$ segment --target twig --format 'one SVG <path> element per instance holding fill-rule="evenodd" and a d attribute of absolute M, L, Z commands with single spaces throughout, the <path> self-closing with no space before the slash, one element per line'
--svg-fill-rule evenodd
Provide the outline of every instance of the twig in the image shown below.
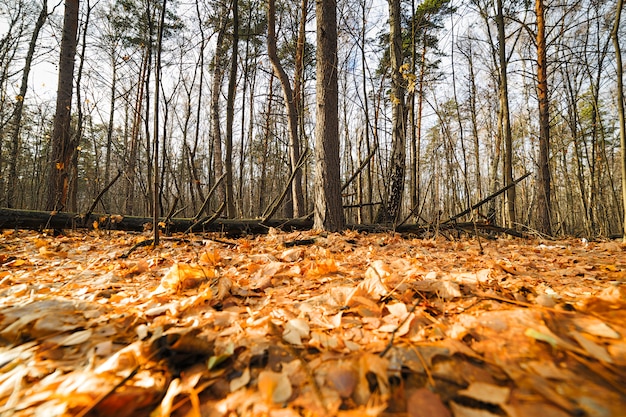
<path fill-rule="evenodd" d="M 75 417 L 85 417 L 94 410 L 105 400 L 110 396 L 118 389 L 135 376 L 142 366 L 140 363 L 133 368 L 131 372 L 108 391 L 104 393 L 99 397 L 91 404 L 76 415 Z M 160 348 L 151 353 L 146 359 L 146 361 L 150 360 L 158 354 L 163 352 L 164 347 L 160 347 Z"/>
<path fill-rule="evenodd" d="M 319 384 L 318 384 L 314 374 L 309 366 L 307 361 L 302 356 L 294 347 L 286 343 L 281 343 L 288 352 L 292 355 L 299 360 L 304 370 L 308 380 L 311 385 L 319 403 L 325 411 L 324 415 L 328 415 L 328 410 L 324 400 L 324 396 L 321 391 Z M 269 324 L 271 331 L 276 338 L 282 341 L 282 338 L 280 330 L 276 324 L 269 320 Z"/>
<path fill-rule="evenodd" d="M 420 300 L 421 299 L 417 299 L 413 304 L 408 312 L 406 316 L 391 333 L 389 342 L 383 351 L 379 355 L 381 358 L 385 356 L 393 346 L 394 342 L 395 335 L 399 330 L 411 317 L 417 306 Z"/>
<path fill-rule="evenodd" d="M 140 369 L 142 365 L 136 365 L 133 369 L 130 374 L 125 377 L 121 380 L 113 387 L 108 391 L 104 393 L 99 397 L 91 404 L 76 415 L 75 417 L 85 417 L 94 410 L 106 399 L 110 396 L 118 389 L 121 387 L 128 381 L 135 376 Z"/>
<path fill-rule="evenodd" d="M 154 239 L 149 239 L 138 242 L 134 245 L 124 254 L 120 255 L 120 258 L 124 259 L 128 258 L 128 256 L 138 248 L 140 247 L 149 246 L 153 244 L 154 243 Z"/>

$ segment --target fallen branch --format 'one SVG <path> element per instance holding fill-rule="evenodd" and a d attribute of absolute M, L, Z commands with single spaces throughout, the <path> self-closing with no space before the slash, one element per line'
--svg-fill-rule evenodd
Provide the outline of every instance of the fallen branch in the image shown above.
<path fill-rule="evenodd" d="M 369 163 L 375 154 L 378 148 L 378 144 L 377 143 L 365 159 L 357 169 L 352 175 L 343 185 L 341 189 L 342 192 L 349 186 L 360 173 Z"/>
<path fill-rule="evenodd" d="M 119 170 L 116 176 L 111 180 L 109 184 L 104 187 L 94 200 L 92 204 L 89 208 L 85 214 L 85 219 L 87 219 L 93 212 L 98 203 L 104 195 L 111 187 L 120 177 L 123 171 Z"/>
<path fill-rule="evenodd" d="M 514 181 L 510 184 L 502 188 L 480 201 L 469 208 L 458 214 L 451 217 L 443 222 L 441 224 L 445 224 L 453 221 L 463 216 L 480 207 L 498 196 L 514 186 L 532 174 L 528 171 L 526 174 Z"/>
<path fill-rule="evenodd" d="M 218 179 L 210 190 L 197 214 L 194 216 L 193 220 L 198 221 L 207 207 L 211 197 L 214 193 L 219 185 L 224 179 L 226 176 L 226 174 L 222 174 Z"/>
<path fill-rule="evenodd" d="M 295 177 L 296 173 L 299 171 L 306 161 L 308 154 L 308 150 L 306 150 L 301 156 L 295 168 L 291 174 L 284 188 L 282 193 L 269 205 L 263 213 L 262 218 L 262 222 L 265 222 L 271 218 L 272 218 L 280 206 L 287 194 Z M 295 196 L 292 197 L 295 198 Z"/>

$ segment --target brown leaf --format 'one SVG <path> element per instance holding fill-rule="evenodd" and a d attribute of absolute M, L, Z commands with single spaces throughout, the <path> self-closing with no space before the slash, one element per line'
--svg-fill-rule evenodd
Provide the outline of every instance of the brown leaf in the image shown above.
<path fill-rule="evenodd" d="M 411 417 L 420 417 L 424 416 L 433 417 L 452 417 L 451 413 L 445 406 L 438 395 L 426 388 L 422 388 L 413 392 L 409 397 L 407 403 L 407 414 Z"/>

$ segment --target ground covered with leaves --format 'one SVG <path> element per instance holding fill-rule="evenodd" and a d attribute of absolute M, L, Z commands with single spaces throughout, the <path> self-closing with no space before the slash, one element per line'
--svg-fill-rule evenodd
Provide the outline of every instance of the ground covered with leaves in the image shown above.
<path fill-rule="evenodd" d="M 141 246 L 129 250 L 147 236 L 118 232 L 73 232 L 57 237 L 28 231 L 5 231 L 0 238 L 0 415 L 5 416 L 351 416 L 426 416 L 430 417 L 535 416 L 620 416 L 626 411 L 626 247 L 619 242 L 447 239 L 416 239 L 400 235 L 348 232 L 341 234 L 271 232 L 266 235 L 235 239 L 217 235 L 165 237 L 159 247 Z"/>

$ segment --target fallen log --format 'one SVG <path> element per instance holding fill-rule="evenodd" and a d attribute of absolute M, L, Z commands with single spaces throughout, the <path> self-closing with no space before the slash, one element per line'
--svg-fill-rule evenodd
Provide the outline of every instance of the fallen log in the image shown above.
<path fill-rule="evenodd" d="M 128 216 L 92 213 L 88 215 L 63 212 L 52 213 L 45 211 L 21 210 L 4 208 L 0 208 L 0 229 L 28 229 L 32 230 L 55 229 L 59 230 L 66 229 L 91 228 L 131 231 L 144 231 L 147 227 L 151 227 L 153 219 L 149 217 Z M 248 233 L 255 234 L 266 233 L 271 228 L 279 228 L 285 230 L 307 230 L 313 227 L 312 219 L 270 219 L 264 222 L 259 219 L 215 219 L 212 223 L 208 224 L 187 218 L 172 218 L 167 223 L 168 230 L 172 232 L 184 232 L 191 228 L 196 232 L 222 232 L 234 234 L 243 234 Z"/>
<path fill-rule="evenodd" d="M 70 229 L 97 228 L 103 230 L 119 230 L 140 232 L 152 227 L 152 217 L 127 216 L 104 214 L 92 214 L 88 215 L 63 212 L 51 213 L 52 212 L 0 208 L 0 229 L 25 229 L 34 230 L 53 229 L 57 230 Z M 237 235 L 246 234 L 263 234 L 268 232 L 271 227 L 287 231 L 298 230 L 309 230 L 313 228 L 313 220 L 307 217 L 292 219 L 269 219 L 265 221 L 261 219 L 234 219 L 218 218 L 207 221 L 203 219 L 196 220 L 189 218 L 174 218 L 167 220 L 166 229 L 172 233 L 193 231 L 198 233 L 205 232 L 220 232 Z M 488 224 L 468 222 L 470 223 L 456 223 L 440 224 L 438 230 L 455 230 L 473 233 L 475 226 L 478 230 L 500 234 L 507 234 L 518 237 L 526 237 L 525 233 Z M 394 229 L 399 233 L 407 233 L 421 235 L 432 233 L 435 229 L 434 225 L 405 224 Z M 375 224 L 347 225 L 348 229 L 371 233 L 392 231 L 392 228 Z"/>

